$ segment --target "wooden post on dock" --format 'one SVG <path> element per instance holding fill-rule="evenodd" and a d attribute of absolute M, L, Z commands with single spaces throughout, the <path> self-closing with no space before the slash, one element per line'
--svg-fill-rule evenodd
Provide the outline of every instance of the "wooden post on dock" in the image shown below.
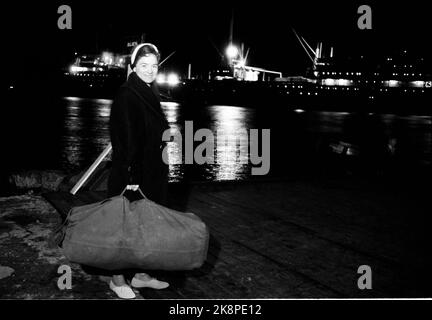
<path fill-rule="evenodd" d="M 76 193 L 83 185 L 88 179 L 94 171 L 99 165 L 102 161 L 109 153 L 111 151 L 112 147 L 111 143 L 109 143 L 109 144 L 103 151 L 89 168 L 71 190 L 70 193 L 74 195 L 76 194 Z"/>

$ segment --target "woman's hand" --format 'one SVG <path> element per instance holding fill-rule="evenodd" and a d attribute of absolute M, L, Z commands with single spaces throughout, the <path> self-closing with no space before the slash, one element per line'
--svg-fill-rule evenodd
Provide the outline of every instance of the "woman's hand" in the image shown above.
<path fill-rule="evenodd" d="M 130 190 L 137 191 L 139 187 L 139 185 L 127 185 L 126 188 L 126 190 Z"/>

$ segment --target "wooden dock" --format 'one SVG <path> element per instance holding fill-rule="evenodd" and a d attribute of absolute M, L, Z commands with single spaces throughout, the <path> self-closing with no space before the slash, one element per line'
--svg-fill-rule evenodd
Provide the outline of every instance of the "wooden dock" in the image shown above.
<path fill-rule="evenodd" d="M 183 272 L 150 272 L 171 283 L 167 290 L 142 289 L 139 294 L 148 299 L 263 298 L 329 298 L 432 297 L 428 270 L 431 266 L 428 247 L 431 239 L 427 232 L 426 223 L 430 222 L 425 201 L 418 193 L 408 195 L 404 192 L 386 188 L 363 181 L 292 181 L 216 184 L 170 185 L 171 208 L 192 212 L 201 217 L 209 227 L 211 235 L 208 258 L 204 266 L 198 270 Z M 44 196 L 64 218 L 71 207 L 99 201 L 104 198 L 104 192 L 81 191 L 74 196 L 66 192 L 49 193 Z M 370 266 L 372 273 L 372 289 L 359 290 L 358 279 L 363 275 L 358 273 L 358 268 L 363 265 Z"/>

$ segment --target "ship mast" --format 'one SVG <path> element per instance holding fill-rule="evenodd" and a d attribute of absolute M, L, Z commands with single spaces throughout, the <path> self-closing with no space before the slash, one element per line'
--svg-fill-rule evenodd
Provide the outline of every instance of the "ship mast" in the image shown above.
<path fill-rule="evenodd" d="M 299 36 L 295 30 L 293 27 L 292 30 L 298 40 L 305 51 L 309 58 L 315 66 L 316 60 L 318 57 L 319 59 L 318 53 L 315 53 L 314 51 L 304 38 Z M 308 50 L 309 48 L 310 52 Z M 312 54 L 310 53 L 311 51 L 312 53 Z M 312 56 L 313 54 L 314 58 Z"/>
<path fill-rule="evenodd" d="M 232 14 L 230 24 L 230 28 L 229 41 L 229 45 L 232 45 L 233 43 L 233 32 L 234 16 L 234 9 L 232 9 Z"/>
<path fill-rule="evenodd" d="M 313 65 L 313 69 L 315 70 L 319 59 L 322 57 L 322 43 L 319 43 L 315 52 L 312 48 L 304 38 L 299 36 L 293 27 L 292 30 L 298 40 L 308 56 L 311 61 Z"/>

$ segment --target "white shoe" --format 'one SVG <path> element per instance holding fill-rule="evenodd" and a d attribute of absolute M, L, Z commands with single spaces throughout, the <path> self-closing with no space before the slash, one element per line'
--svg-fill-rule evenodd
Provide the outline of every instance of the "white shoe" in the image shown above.
<path fill-rule="evenodd" d="M 109 285 L 111 290 L 115 292 L 119 298 L 126 299 L 134 299 L 136 296 L 131 287 L 125 284 L 120 286 L 116 286 L 113 282 L 112 280 L 111 280 Z"/>
<path fill-rule="evenodd" d="M 147 280 L 141 280 L 134 276 L 132 279 L 131 284 L 132 287 L 137 288 L 142 288 L 147 287 L 155 289 L 164 289 L 168 287 L 169 285 L 169 283 L 162 281 L 160 281 L 154 278 L 150 278 Z"/>

